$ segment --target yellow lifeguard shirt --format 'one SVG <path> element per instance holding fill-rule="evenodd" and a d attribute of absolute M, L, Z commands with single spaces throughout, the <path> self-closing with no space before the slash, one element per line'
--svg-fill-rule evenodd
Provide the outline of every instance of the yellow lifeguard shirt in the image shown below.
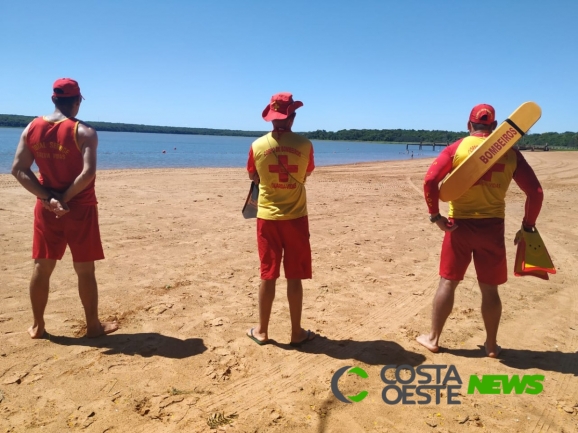
<path fill-rule="evenodd" d="M 250 149 L 247 170 L 251 173 L 257 172 L 260 178 L 258 207 L 257 218 L 269 220 L 287 220 L 299 218 L 307 215 L 306 191 L 304 185 L 307 173 L 312 172 L 314 168 L 313 145 L 307 138 L 290 131 L 278 133 L 269 133 L 253 142 Z"/>
<path fill-rule="evenodd" d="M 509 150 L 502 158 L 498 160 L 482 178 L 464 194 L 457 199 L 449 202 L 449 217 L 461 219 L 500 218 L 505 218 L 505 196 L 517 166 L 517 158 L 514 150 Z M 452 169 L 458 167 L 465 159 L 471 153 L 484 141 L 485 137 L 470 136 L 463 139 L 459 145 L 453 158 Z"/>

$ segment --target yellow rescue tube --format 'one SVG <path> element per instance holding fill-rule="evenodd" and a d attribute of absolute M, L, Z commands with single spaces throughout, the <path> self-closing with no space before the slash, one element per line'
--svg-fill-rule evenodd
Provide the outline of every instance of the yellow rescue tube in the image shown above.
<path fill-rule="evenodd" d="M 495 130 L 457 167 L 444 179 L 440 188 L 440 199 L 445 202 L 457 199 L 476 183 L 540 118 L 542 109 L 534 102 L 526 102 L 521 105 Z"/>

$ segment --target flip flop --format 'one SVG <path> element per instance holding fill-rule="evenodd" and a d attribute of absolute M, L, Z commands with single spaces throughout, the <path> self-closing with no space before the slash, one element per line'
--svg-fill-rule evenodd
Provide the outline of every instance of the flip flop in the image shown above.
<path fill-rule="evenodd" d="M 254 329 L 255 328 L 251 328 L 250 330 L 250 334 L 246 334 L 247 336 L 248 337 L 259 345 L 261 345 L 260 346 L 269 344 L 269 340 L 265 340 L 263 341 L 258 339 L 253 335 Z"/>
<path fill-rule="evenodd" d="M 313 340 L 316 336 L 317 335 L 309 330 L 307 330 L 307 334 L 306 338 L 299 342 L 290 342 L 289 345 L 293 347 L 300 347 L 304 344 L 308 342 Z"/>

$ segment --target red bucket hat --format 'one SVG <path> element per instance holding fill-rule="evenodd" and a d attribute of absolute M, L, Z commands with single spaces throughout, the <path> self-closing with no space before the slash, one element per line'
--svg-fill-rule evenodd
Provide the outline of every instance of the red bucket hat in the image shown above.
<path fill-rule="evenodd" d="M 262 116 L 265 121 L 279 120 L 286 119 L 290 115 L 295 112 L 296 109 L 305 105 L 300 101 L 294 101 L 291 93 L 286 92 L 282 92 L 272 96 L 270 102 L 264 110 Z"/>
<path fill-rule="evenodd" d="M 469 117 L 469 121 L 476 123 L 482 124 L 489 125 L 495 121 L 495 109 L 491 105 L 487 104 L 477 104 L 472 110 Z"/>
<path fill-rule="evenodd" d="M 55 81 L 53 85 L 53 97 L 73 97 L 81 95 L 79 86 L 77 81 L 69 78 L 60 78 Z"/>

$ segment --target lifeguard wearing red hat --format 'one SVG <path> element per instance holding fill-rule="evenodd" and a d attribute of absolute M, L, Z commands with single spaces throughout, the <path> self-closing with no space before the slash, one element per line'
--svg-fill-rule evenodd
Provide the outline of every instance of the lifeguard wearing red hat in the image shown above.
<path fill-rule="evenodd" d="M 67 245 L 70 249 L 75 270 L 78 276 L 78 288 L 86 319 L 86 336 L 95 337 L 113 332 L 119 328 L 117 322 L 100 322 L 98 315 L 98 293 L 94 261 L 104 259 L 99 228 L 95 185 L 98 137 L 94 129 L 76 118 L 83 98 L 78 83 L 71 78 L 60 78 L 53 83 L 52 100 L 56 107 L 52 114 L 36 118 L 24 129 L 19 141 L 12 169 L 12 173 L 25 188 L 37 197 L 34 213 L 34 229 L 32 255 L 34 260 L 34 269 L 30 284 L 30 296 L 34 321 L 28 332 L 32 338 L 43 338 L 45 334 L 44 312 L 48 301 L 50 278 L 58 260 L 62 258 Z M 33 162 L 37 164 L 40 174 L 38 178 L 31 169 Z"/>
<path fill-rule="evenodd" d="M 261 281 L 259 291 L 259 324 L 247 331 L 247 336 L 260 345 L 267 344 L 269 340 L 268 327 L 275 293 L 276 281 L 280 275 L 280 268 L 282 262 L 287 280 L 287 294 L 291 319 L 291 334 L 290 345 L 298 347 L 314 339 L 315 333 L 301 328 L 301 320 L 303 291 L 302 280 L 312 278 L 312 269 L 305 181 L 314 169 L 313 145 L 308 139 L 291 131 L 296 114 L 296 109 L 303 106 L 302 101 L 294 101 L 291 93 L 281 92 L 272 96 L 269 103 L 262 112 L 263 120 L 273 122 L 273 131 L 254 141 L 250 148 L 247 168 L 249 176 L 259 187 L 257 219 L 257 238 L 260 263 Z"/>
<path fill-rule="evenodd" d="M 418 336 L 417 341 L 432 352 L 438 352 L 440 348 L 439 341 L 444 325 L 452 310 L 455 290 L 473 259 L 482 296 L 482 314 L 486 330 L 485 352 L 487 356 L 497 357 L 501 349 L 496 342 L 502 307 L 497 287 L 507 281 L 507 266 L 504 235 L 505 197 L 512 178 L 526 195 L 525 214 L 522 224 L 528 231 L 533 228 L 540 211 L 543 198 L 541 186 L 532 169 L 518 150 L 510 149 L 478 182 L 459 198 L 449 202 L 448 219 L 439 213 L 439 184 L 449 173 L 460 165 L 491 133 L 497 125 L 494 107 L 488 104 L 478 104 L 471 110 L 467 124 L 470 135 L 455 142 L 445 148 L 427 171 L 424 183 L 424 194 L 430 217 L 430 221 L 445 233 L 442 245 L 439 270 L 440 280 L 434 299 L 430 333 Z"/>

